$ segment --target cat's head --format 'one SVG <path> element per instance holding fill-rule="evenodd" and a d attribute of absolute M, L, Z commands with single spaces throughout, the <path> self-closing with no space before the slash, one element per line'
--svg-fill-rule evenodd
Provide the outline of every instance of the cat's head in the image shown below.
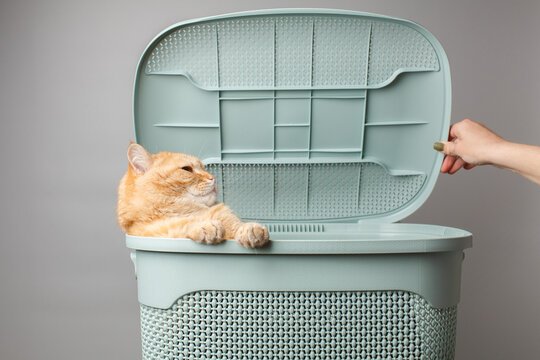
<path fill-rule="evenodd" d="M 146 151 L 140 144 L 131 143 L 127 152 L 129 164 L 128 172 L 135 178 L 133 183 L 137 190 L 153 197 L 158 197 L 163 203 L 170 203 L 186 201 L 210 206 L 216 203 L 217 195 L 216 182 L 214 176 L 205 171 L 205 166 L 199 159 L 193 156 L 181 153 L 163 152 L 152 154 Z"/>

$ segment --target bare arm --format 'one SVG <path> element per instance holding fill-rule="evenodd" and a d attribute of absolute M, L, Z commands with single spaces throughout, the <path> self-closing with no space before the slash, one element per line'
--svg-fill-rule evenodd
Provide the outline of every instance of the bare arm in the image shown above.
<path fill-rule="evenodd" d="M 519 174 L 540 185 L 540 147 L 536 146 L 515 143 L 507 142 L 506 141 L 498 147 L 490 156 L 491 163 L 502 168 L 507 168 Z"/>
<path fill-rule="evenodd" d="M 436 150 L 443 151 L 446 155 L 440 172 L 452 174 L 463 168 L 471 169 L 478 165 L 490 164 L 502 168 L 509 169 L 540 185 L 540 147 L 509 142 L 496 134 L 483 125 L 468 119 L 465 119 L 453 125 L 450 130 L 449 141 L 434 144 Z"/>

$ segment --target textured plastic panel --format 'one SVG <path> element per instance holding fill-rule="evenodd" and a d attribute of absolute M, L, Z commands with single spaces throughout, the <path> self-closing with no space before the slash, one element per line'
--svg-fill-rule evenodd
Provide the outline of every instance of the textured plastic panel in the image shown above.
<path fill-rule="evenodd" d="M 372 360 L 387 359 L 449 360 L 454 358 L 456 319 L 456 306 L 436 310 L 416 294 L 400 291 L 362 292 L 294 292 L 200 291 L 183 296 L 168 311 L 141 305 L 141 319 L 143 359 L 191 360 L 206 359 L 224 360 L 241 359 L 314 359 L 321 360 L 334 359 L 347 360 L 368 359 Z"/>
<path fill-rule="evenodd" d="M 372 36 L 370 44 L 368 83 L 370 85 L 380 84 L 385 82 L 394 75 L 396 69 L 401 69 L 401 71 L 422 70 L 434 70 L 438 68 L 438 59 L 432 45 L 418 32 L 399 24 L 384 22 L 377 22 L 372 25 Z"/>
<path fill-rule="evenodd" d="M 228 19 L 182 27 L 165 36 L 150 54 L 146 67 L 146 74 L 169 74 L 188 75 L 196 86 L 210 90 L 261 88 L 316 88 L 382 86 L 398 74 L 407 71 L 433 71 L 439 69 L 438 57 L 433 47 L 426 38 L 405 24 L 384 22 L 372 17 L 318 15 L 312 16 L 298 15 L 268 14 L 253 17 Z"/>
<path fill-rule="evenodd" d="M 234 209 L 242 218 L 251 219 L 279 220 L 283 219 L 294 220 L 309 220 L 335 218 L 353 218 L 387 213 L 409 202 L 418 192 L 424 183 L 426 175 L 391 176 L 379 165 L 372 163 L 322 163 L 317 164 L 222 164 L 208 165 L 208 170 L 216 176 L 220 199 Z"/>
<path fill-rule="evenodd" d="M 245 218 L 277 222 L 313 220 L 396 222 L 416 210 L 429 195 L 435 183 L 442 159 L 431 147 L 434 141 L 445 138 L 449 127 L 450 83 L 448 63 L 442 47 L 430 33 L 412 22 L 370 14 L 324 9 L 285 9 L 239 13 L 189 21 L 172 26 L 157 37 L 148 47 L 140 61 L 135 88 L 135 124 L 137 141 L 153 152 L 165 150 L 190 153 L 199 157 L 220 175 L 224 201 Z"/>

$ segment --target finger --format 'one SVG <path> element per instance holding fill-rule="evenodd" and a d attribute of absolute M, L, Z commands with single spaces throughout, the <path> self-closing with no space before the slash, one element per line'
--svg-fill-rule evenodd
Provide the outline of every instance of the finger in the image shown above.
<path fill-rule="evenodd" d="M 462 160 L 464 159 L 458 158 L 455 162 L 450 170 L 449 169 L 449 174 L 454 174 L 459 170 L 465 165 L 465 161 Z"/>
<path fill-rule="evenodd" d="M 450 128 L 449 134 L 451 138 L 459 138 L 463 127 L 467 125 L 465 124 L 471 120 L 465 119 L 462 120 L 452 125 Z"/>
<path fill-rule="evenodd" d="M 475 164 L 465 163 L 463 167 L 464 169 L 469 170 L 470 170 L 476 167 L 476 165 Z"/>
<path fill-rule="evenodd" d="M 456 156 L 457 156 L 456 149 L 456 143 L 451 141 L 442 141 L 434 143 L 433 148 L 438 151 L 440 151 L 447 155 Z"/>
<path fill-rule="evenodd" d="M 454 156 L 447 155 L 444 159 L 441 168 L 441 172 L 444 173 L 448 173 L 453 166 L 457 158 Z"/>
<path fill-rule="evenodd" d="M 451 140 L 458 137 L 459 129 L 459 123 L 458 123 L 451 125 L 449 132 L 449 140 Z"/>

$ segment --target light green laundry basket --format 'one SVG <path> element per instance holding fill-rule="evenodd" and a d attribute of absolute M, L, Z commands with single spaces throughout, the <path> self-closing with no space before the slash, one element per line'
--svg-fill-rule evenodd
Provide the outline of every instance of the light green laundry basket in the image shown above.
<path fill-rule="evenodd" d="M 440 43 L 427 31 L 413 22 L 376 15 L 339 10 L 283 9 L 239 13 L 183 22 L 167 29 L 151 42 L 141 58 L 135 83 L 134 110 L 137 141 L 153 152 L 164 150 L 190 153 L 199 156 L 218 180 L 220 198 L 243 218 L 268 224 L 272 241 L 267 248 L 248 250 L 231 241 L 218 245 L 201 245 L 185 239 L 126 237 L 136 268 L 140 304 L 143 359 L 213 359 L 290 359 L 453 359 L 463 250 L 471 246 L 471 233 L 442 226 L 395 223 L 420 208 L 433 189 L 443 157 L 431 149 L 433 141 L 446 138 L 449 129 L 451 86 L 448 62 Z"/>

